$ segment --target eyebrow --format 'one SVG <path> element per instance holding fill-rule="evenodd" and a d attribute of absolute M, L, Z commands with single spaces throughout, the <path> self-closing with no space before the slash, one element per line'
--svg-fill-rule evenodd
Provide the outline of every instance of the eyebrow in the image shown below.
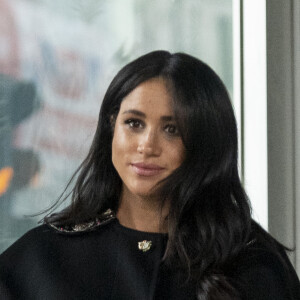
<path fill-rule="evenodd" d="M 132 109 L 128 110 L 127 110 L 122 113 L 123 114 L 132 114 L 145 118 L 146 116 L 146 114 L 138 110 Z M 170 121 L 174 119 L 174 117 L 172 116 L 161 116 L 160 120 L 161 118 L 164 121 Z"/>

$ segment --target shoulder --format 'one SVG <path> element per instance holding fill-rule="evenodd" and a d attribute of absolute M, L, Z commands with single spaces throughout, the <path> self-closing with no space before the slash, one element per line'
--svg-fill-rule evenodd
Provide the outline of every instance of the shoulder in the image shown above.
<path fill-rule="evenodd" d="M 11 261 L 21 259 L 26 256 L 29 257 L 50 251 L 55 248 L 69 247 L 75 241 L 71 237 L 80 236 L 82 241 L 86 238 L 90 238 L 92 232 L 99 232 L 101 227 L 106 228 L 106 225 L 116 218 L 112 211 L 108 211 L 98 217 L 87 222 L 66 226 L 58 225 L 50 223 L 38 226 L 30 230 L 21 237 L 0 255 L 0 266 L 7 262 L 11 265 Z"/>
<path fill-rule="evenodd" d="M 115 247 L 116 235 L 115 224 L 113 215 L 105 214 L 87 222 L 70 226 L 58 226 L 55 224 L 44 224 L 36 227 L 26 233 L 0 255 L 0 298 L 9 299 L 9 293 L 15 293 L 15 291 L 21 291 L 36 292 L 27 290 L 34 282 L 36 287 L 47 288 L 51 286 L 56 286 L 57 279 L 61 278 L 60 282 L 64 282 L 61 274 L 68 274 L 76 277 L 76 271 L 81 272 L 81 270 L 94 270 L 96 266 L 102 265 L 104 260 L 111 257 L 115 258 L 118 247 Z M 35 297 L 27 297 L 31 299 L 41 298 Z"/>
<path fill-rule="evenodd" d="M 13 253 L 26 250 L 27 248 L 31 248 L 34 244 L 38 244 L 41 239 L 42 238 L 48 236 L 51 234 L 51 230 L 49 229 L 47 225 L 41 225 L 32 229 L 27 232 L 15 242 L 6 250 L 0 255 L 0 263 L 2 262 L 3 258 L 9 256 Z"/>
<path fill-rule="evenodd" d="M 269 248 L 261 242 L 256 241 L 248 246 L 246 250 L 240 255 L 235 264 L 235 274 L 234 276 L 237 287 L 244 299 L 280 300 L 287 299 L 299 299 L 300 295 L 300 285 L 299 280 L 284 250 L 281 249 L 277 252 Z"/>

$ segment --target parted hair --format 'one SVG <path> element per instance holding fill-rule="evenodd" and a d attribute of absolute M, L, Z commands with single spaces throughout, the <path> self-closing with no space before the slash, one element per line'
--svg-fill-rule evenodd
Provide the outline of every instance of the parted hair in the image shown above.
<path fill-rule="evenodd" d="M 263 231 L 251 218 L 250 204 L 241 183 L 238 172 L 238 145 L 236 120 L 227 90 L 218 75 L 206 64 L 194 57 L 183 53 L 172 54 L 166 51 L 154 51 L 138 58 L 121 69 L 114 78 L 108 88 L 101 106 L 97 128 L 89 153 L 70 181 L 77 178 L 71 193 L 71 204 L 61 212 L 45 217 L 44 221 L 62 224 L 73 224 L 94 218 L 109 208 L 117 212 L 122 182 L 112 163 L 113 122 L 118 114 L 122 100 L 140 84 L 152 78 L 159 77 L 165 79 L 172 96 L 172 103 L 175 117 L 186 151 L 185 159 L 182 165 L 160 183 L 159 187 L 162 200 L 170 199 L 170 209 L 168 217 L 168 242 L 164 258 L 165 263 L 182 271 L 187 282 L 194 282 L 197 288 L 197 296 L 199 300 L 218 299 L 240 299 L 228 275 L 231 263 L 248 244 L 254 227 L 259 231 Z M 263 233 L 266 239 L 273 240 L 267 233 Z"/>

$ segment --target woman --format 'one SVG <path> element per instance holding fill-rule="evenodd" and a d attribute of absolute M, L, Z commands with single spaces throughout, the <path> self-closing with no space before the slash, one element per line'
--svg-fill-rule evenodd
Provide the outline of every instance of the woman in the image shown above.
<path fill-rule="evenodd" d="M 89 153 L 77 172 L 78 177 L 72 193 L 72 201 L 69 208 L 45 218 L 45 224 L 30 231 L 0 256 L 0 267 L 3 299 L 223 299 L 300 299 L 299 281 L 286 255 L 283 247 L 251 219 L 249 203 L 238 176 L 237 161 L 237 129 L 233 111 L 226 89 L 220 79 L 206 64 L 186 54 L 156 51 L 141 57 L 124 67 L 114 78 L 107 91 L 102 104 L 96 133 Z"/>

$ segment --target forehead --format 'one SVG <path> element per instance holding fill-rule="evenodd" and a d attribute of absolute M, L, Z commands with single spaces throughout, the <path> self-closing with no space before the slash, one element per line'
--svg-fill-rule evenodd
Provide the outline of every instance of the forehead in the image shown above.
<path fill-rule="evenodd" d="M 154 78 L 140 84 L 124 98 L 121 104 L 120 111 L 128 110 L 133 109 L 140 110 L 146 113 L 152 113 L 156 112 L 158 114 L 173 114 L 172 103 L 172 97 L 165 80 L 161 78 Z"/>

